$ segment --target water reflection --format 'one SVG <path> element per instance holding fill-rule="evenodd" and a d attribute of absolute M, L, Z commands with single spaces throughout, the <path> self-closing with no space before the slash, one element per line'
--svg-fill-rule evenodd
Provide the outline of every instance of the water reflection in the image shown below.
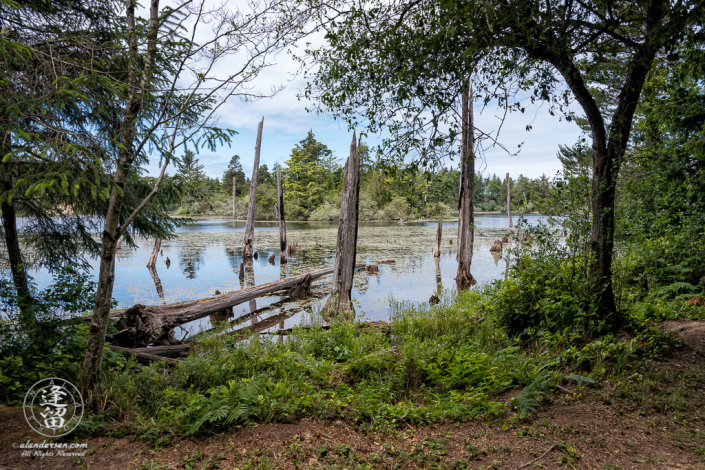
<path fill-rule="evenodd" d="M 178 239 L 163 241 L 164 261 L 169 257 L 179 261 L 179 269 L 167 270 L 158 265 L 159 272 L 152 273 L 144 268 L 153 246 L 148 240 L 137 239 L 139 247 L 130 250 L 123 246 L 120 257 L 116 260 L 114 297 L 122 307 L 140 303 L 148 305 L 176 302 L 213 295 L 216 289 L 226 292 L 261 284 L 325 267 L 333 267 L 337 226 L 333 223 L 287 223 L 289 243 L 299 242 L 297 251 L 289 256 L 289 263 L 280 265 L 278 223 L 256 223 L 256 248 L 259 255 L 243 273 L 242 285 L 239 279 L 242 247 L 234 244 L 242 238 L 238 233 L 244 231 L 244 223 L 220 220 L 206 220 L 179 229 Z M 448 283 L 454 278 L 457 270 L 456 249 L 457 223 L 444 221 L 440 258 L 434 258 L 432 252 L 436 245 L 437 221 L 432 222 L 386 223 L 361 223 L 359 227 L 357 262 L 379 265 L 379 274 L 370 275 L 364 272 L 356 274 L 352 295 L 358 302 L 357 311 L 370 319 L 388 320 L 389 296 L 412 302 L 427 302 L 432 293 L 439 290 L 443 280 Z M 506 234 L 507 217 L 477 216 L 472 269 L 473 276 L 481 283 L 505 277 L 508 250 L 514 241 L 505 244 L 503 264 L 488 251 L 493 241 Z M 301 312 L 277 320 L 276 326 L 292 326 L 301 319 Z M 33 272 L 39 288 L 46 287 L 51 278 L 45 270 Z M 313 282 L 313 292 L 325 292 L 330 286 L 331 276 Z M 255 305 L 262 309 L 281 299 L 275 297 L 258 298 Z M 233 308 L 235 317 L 257 309 L 246 303 Z M 262 313 L 260 323 L 271 318 Z M 533 216 L 528 223 L 535 223 L 540 217 Z M 211 323 L 207 318 L 201 323 L 205 326 Z M 268 311 L 266 315 L 277 315 L 276 311 Z M 268 261 L 274 253 L 274 265 Z M 91 263 L 97 269 L 98 259 Z M 388 260 L 396 261 L 389 264 L 381 263 Z"/>

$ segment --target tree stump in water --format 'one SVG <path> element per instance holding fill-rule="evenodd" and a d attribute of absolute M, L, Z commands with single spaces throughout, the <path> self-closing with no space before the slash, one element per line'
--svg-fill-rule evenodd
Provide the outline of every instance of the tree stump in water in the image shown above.
<path fill-rule="evenodd" d="M 256 252 L 253 254 L 253 257 L 256 261 L 258 258 L 258 252 Z"/>
<path fill-rule="evenodd" d="M 165 261 L 165 263 L 167 267 L 167 269 L 169 268 L 171 263 L 169 258 L 168 255 Z"/>
<path fill-rule="evenodd" d="M 245 279 L 244 264 L 244 262 L 241 262 L 239 272 L 239 278 L 241 281 Z"/>
<path fill-rule="evenodd" d="M 501 240 L 496 240 L 490 249 L 490 252 L 501 252 L 503 247 L 502 248 L 502 244 Z"/>
<path fill-rule="evenodd" d="M 367 265 L 366 268 L 367 273 L 370 274 L 376 274 L 380 271 L 379 270 L 377 265 Z"/>
<path fill-rule="evenodd" d="M 506 236 L 505 235 L 502 239 L 502 243 L 508 243 L 508 237 Z"/>
<path fill-rule="evenodd" d="M 442 215 L 438 220 L 438 224 L 436 238 L 437 246 L 435 251 L 434 252 L 434 257 L 440 257 L 440 247 L 442 236 Z"/>
<path fill-rule="evenodd" d="M 276 205 L 277 209 L 277 214 L 279 222 L 280 242 L 280 264 L 287 264 L 287 255 L 286 250 L 287 246 L 286 237 L 285 214 L 284 207 L 283 189 L 281 168 L 277 168 L 278 205 Z"/>
<path fill-rule="evenodd" d="M 460 292 L 477 283 L 471 273 L 471 267 L 474 242 L 474 199 L 475 177 L 475 156 L 474 121 L 472 101 L 472 91 L 468 82 L 468 89 L 462 93 L 462 110 L 461 115 L 462 121 L 461 144 L 461 171 L 460 192 L 458 202 L 459 215 L 458 220 L 458 232 L 457 255 L 458 265 L 456 279 L 457 288 Z"/>
<path fill-rule="evenodd" d="M 156 237 L 154 244 L 153 250 L 147 264 L 148 269 L 149 268 L 154 268 L 156 264 L 157 257 L 161 248 L 161 239 L 157 238 Z"/>
<path fill-rule="evenodd" d="M 428 300 L 429 305 L 436 305 L 441 302 L 438 296 L 434 294 L 430 297 L 429 302 Z"/>
<path fill-rule="evenodd" d="M 342 198 L 337 236 L 337 244 L 332 285 L 330 295 L 324 307 L 327 315 L 337 315 L 341 313 L 355 314 L 351 300 L 351 292 L 355 267 L 358 227 L 359 172 L 360 162 L 360 156 L 356 144 L 356 135 L 354 131 L 350 148 L 350 154 L 345 165 L 343 180 Z"/>
<path fill-rule="evenodd" d="M 256 196 L 261 144 L 264 116 L 259 124 L 258 130 L 253 168 L 253 172 L 251 181 L 248 208 L 246 228 L 244 238 L 243 259 L 248 259 L 252 257 L 253 253 L 254 231 L 255 208 L 256 204 Z"/>
<path fill-rule="evenodd" d="M 275 256 L 273 253 L 268 259 L 269 264 L 271 265 L 275 265 Z"/>
<path fill-rule="evenodd" d="M 299 283 L 289 289 L 288 296 L 296 300 L 301 300 L 305 299 L 311 295 L 310 289 L 312 278 L 310 275 L 306 275 Z"/>

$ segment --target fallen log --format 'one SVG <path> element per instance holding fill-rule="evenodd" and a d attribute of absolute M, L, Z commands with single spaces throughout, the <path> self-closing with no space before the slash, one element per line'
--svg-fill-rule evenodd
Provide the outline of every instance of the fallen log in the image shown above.
<path fill-rule="evenodd" d="M 331 324 L 323 324 L 325 325 L 303 326 L 295 326 L 283 329 L 276 330 L 271 332 L 266 332 L 264 333 L 277 335 L 282 334 L 289 334 L 295 331 L 302 330 L 306 330 L 310 329 L 315 328 L 326 330 L 331 328 Z M 391 332 L 391 323 L 383 321 L 369 321 L 358 323 L 356 326 L 360 328 L 376 327 Z"/>
<path fill-rule="evenodd" d="M 131 352 L 163 357 L 177 358 L 182 356 L 182 355 L 190 353 L 192 348 L 191 344 L 179 344 L 181 345 L 159 346 L 147 348 L 134 348 L 130 350 Z"/>
<path fill-rule="evenodd" d="M 153 343 L 168 345 L 178 344 L 173 333 L 173 327 L 206 317 L 213 313 L 277 292 L 295 298 L 306 297 L 310 289 L 310 283 L 314 280 L 333 273 L 333 268 L 327 268 L 257 286 L 247 288 L 237 291 L 195 301 L 189 301 L 187 306 L 183 308 L 184 302 L 179 303 L 176 309 L 170 305 L 154 306 L 148 306 L 137 304 L 122 312 L 117 321 L 118 332 L 105 338 L 112 343 L 133 348 L 146 346 Z M 365 267 L 365 263 L 354 266 L 357 269 Z"/>
<path fill-rule="evenodd" d="M 146 353 L 132 349 L 117 346 L 113 345 L 106 345 L 106 347 L 112 350 L 120 353 L 128 357 L 135 357 L 137 361 L 144 364 L 152 362 L 157 362 L 164 361 L 169 366 L 173 366 L 182 361 L 177 360 Z"/>

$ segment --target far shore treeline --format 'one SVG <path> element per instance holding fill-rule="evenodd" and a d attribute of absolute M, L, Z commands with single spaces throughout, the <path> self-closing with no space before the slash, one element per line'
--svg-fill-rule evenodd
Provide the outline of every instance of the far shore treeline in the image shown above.
<path fill-rule="evenodd" d="M 361 146 L 361 182 L 359 208 L 359 220 L 382 220 L 419 218 L 457 215 L 460 172 L 456 161 L 446 160 L 449 166 L 431 171 L 398 159 L 390 161 L 379 157 L 363 142 Z M 342 163 L 323 142 L 318 141 L 312 129 L 293 149 L 282 165 L 284 197 L 288 220 L 332 221 L 339 219 L 343 170 Z M 242 164 L 251 155 L 233 155 L 222 178 L 209 178 L 195 153 L 187 152 L 178 166 L 178 171 L 173 177 L 173 185 L 180 191 L 180 201 L 169 206 L 174 215 L 232 216 L 233 180 L 236 186 L 237 215 L 245 215 L 249 201 L 250 177 L 242 170 Z M 524 213 L 550 211 L 545 202 L 557 184 L 546 175 L 533 179 L 520 175 L 512 175 L 509 167 L 512 211 Z M 507 191 L 505 179 L 494 174 L 485 176 L 479 173 L 475 177 L 475 211 L 506 212 Z M 274 220 L 276 216 L 274 206 L 277 197 L 276 172 L 280 165 L 279 161 L 270 168 L 265 164 L 260 165 L 258 176 L 256 215 L 257 220 Z M 581 167 L 586 173 L 589 166 L 590 153 L 583 149 L 561 148 L 558 157 L 570 168 Z"/>

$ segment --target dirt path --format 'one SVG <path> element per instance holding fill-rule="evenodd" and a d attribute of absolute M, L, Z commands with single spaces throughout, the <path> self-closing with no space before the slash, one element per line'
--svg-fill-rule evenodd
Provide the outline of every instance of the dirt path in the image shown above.
<path fill-rule="evenodd" d="M 12 446 L 29 438 L 34 442 L 41 442 L 26 425 L 20 408 L 0 408 L 0 422 L 3 428 L 0 438 L 0 468 L 161 469 L 174 468 L 191 469 L 241 468 L 274 469 L 319 468 L 394 468 L 601 469 L 705 469 L 705 348 L 705 322 L 665 322 L 662 328 L 679 333 L 690 347 L 659 363 L 651 363 L 642 377 L 619 384 L 605 384 L 583 396 L 564 394 L 551 396 L 551 402 L 527 422 L 522 423 L 503 417 L 495 422 L 477 422 L 454 424 L 410 426 L 383 434 L 369 434 L 348 423 L 306 419 L 290 424 L 270 423 L 234 428 L 230 431 L 205 438 L 183 440 L 157 450 L 144 441 L 134 441 L 129 437 L 100 437 L 87 439 L 88 450 L 85 457 L 22 457 L 21 450 Z"/>

